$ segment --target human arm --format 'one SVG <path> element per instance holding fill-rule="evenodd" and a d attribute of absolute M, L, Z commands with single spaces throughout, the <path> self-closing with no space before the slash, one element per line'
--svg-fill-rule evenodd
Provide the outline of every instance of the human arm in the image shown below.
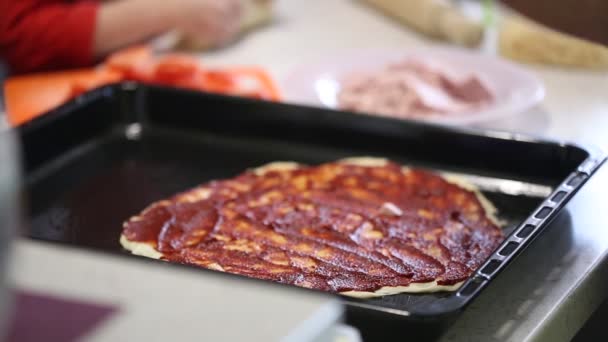
<path fill-rule="evenodd" d="M 123 47 L 175 28 L 193 37 L 207 41 L 214 45 L 225 43 L 238 33 L 240 28 L 241 2 L 237 0 L 174 0 L 170 1 L 162 0 L 122 0 L 104 4 L 100 9 L 95 33 L 94 54 L 99 57 Z"/>
<path fill-rule="evenodd" d="M 68 3 L 61 0 L 0 0 L 0 52 L 15 73 L 79 67 L 90 65 L 100 58 L 115 50 L 130 44 L 136 43 L 173 28 L 178 28 L 193 35 L 203 36 L 215 42 L 222 43 L 238 32 L 239 9 L 237 0 L 118 0 L 109 2 L 83 1 Z"/>

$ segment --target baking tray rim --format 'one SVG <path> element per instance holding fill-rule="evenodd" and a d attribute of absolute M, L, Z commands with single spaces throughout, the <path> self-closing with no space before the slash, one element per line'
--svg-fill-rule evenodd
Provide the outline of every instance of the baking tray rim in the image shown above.
<path fill-rule="evenodd" d="M 588 143 L 549 139 L 529 134 L 447 125 L 373 116 L 375 120 L 391 121 L 416 127 L 429 127 L 450 133 L 524 142 L 536 144 L 549 144 L 565 147 L 570 146 L 583 151 L 588 155 L 570 175 L 569 175 L 531 212 L 529 216 L 518 225 L 486 260 L 464 283 L 459 289 L 448 296 L 451 301 L 441 303 L 441 308 L 429 307 L 423 310 L 410 310 L 390 308 L 355 300 L 346 300 L 347 305 L 402 317 L 421 319 L 432 319 L 453 314 L 464 309 L 512 261 L 537 238 L 571 199 L 606 160 L 606 154 L 599 147 Z M 73 111 L 102 97 L 109 97 L 120 91 L 120 96 L 129 95 L 128 101 L 135 101 L 144 96 L 148 89 L 154 89 L 178 93 L 210 97 L 227 101 L 236 101 L 248 103 L 265 102 L 275 106 L 282 106 L 287 110 L 291 108 L 304 108 L 342 115 L 350 115 L 354 119 L 372 116 L 298 104 L 278 103 L 216 94 L 204 93 L 198 91 L 165 87 L 134 82 L 120 82 L 91 90 L 50 111 L 19 126 L 16 130 L 27 131 L 47 124 L 60 117 L 69 115 Z M 499 254 L 510 243 L 518 244 L 508 255 Z M 518 237 L 519 232 L 531 226 L 532 228 L 525 237 Z M 559 191 L 566 193 L 557 201 L 552 201 Z M 86 247 L 56 242 L 77 248 L 91 249 Z M 574 185 L 569 184 L 574 178 L 578 182 Z M 137 120 L 130 122 L 137 124 Z"/>

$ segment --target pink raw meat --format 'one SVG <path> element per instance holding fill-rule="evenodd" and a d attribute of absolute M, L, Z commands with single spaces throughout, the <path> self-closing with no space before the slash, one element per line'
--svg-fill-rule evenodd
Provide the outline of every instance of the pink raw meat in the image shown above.
<path fill-rule="evenodd" d="M 489 89 L 478 76 L 474 75 L 459 78 L 437 67 L 417 61 L 407 60 L 389 65 L 378 71 L 366 73 L 354 73 L 345 78 L 342 83 L 342 88 L 338 95 L 339 108 L 354 111 L 402 118 L 452 114 L 463 114 L 485 107 L 493 101 L 493 95 Z"/>

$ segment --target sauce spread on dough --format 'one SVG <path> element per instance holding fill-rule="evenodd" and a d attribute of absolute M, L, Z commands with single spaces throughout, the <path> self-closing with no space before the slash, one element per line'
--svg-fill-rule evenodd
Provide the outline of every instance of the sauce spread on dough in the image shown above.
<path fill-rule="evenodd" d="M 386 286 L 406 286 L 412 283 L 437 281 L 441 285 L 450 285 L 465 280 L 491 253 L 503 239 L 502 230 L 486 217 L 486 213 L 474 193 L 447 182 L 436 174 L 414 169 L 405 171 L 397 164 L 389 163 L 384 166 L 358 166 L 342 163 L 329 163 L 311 167 L 303 166 L 294 170 L 272 171 L 257 176 L 254 172 L 246 172 L 230 180 L 213 181 L 166 200 L 155 203 L 125 223 L 123 233 L 128 240 L 153 244 L 165 260 L 327 291 L 374 291 Z"/>

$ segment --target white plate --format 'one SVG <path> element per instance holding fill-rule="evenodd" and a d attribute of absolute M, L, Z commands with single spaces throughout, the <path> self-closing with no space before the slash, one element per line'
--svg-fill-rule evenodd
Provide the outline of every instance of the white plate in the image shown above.
<path fill-rule="evenodd" d="M 431 117 L 422 120 L 445 124 L 466 125 L 498 119 L 519 114 L 535 106 L 544 98 L 544 86 L 540 80 L 522 67 L 495 57 L 457 48 L 444 47 L 412 50 L 373 50 L 350 52 L 295 68 L 281 84 L 285 100 L 289 102 L 333 108 L 337 108 L 337 95 L 340 89 L 340 80 L 352 72 L 378 70 L 390 63 L 410 58 L 439 65 L 454 74 L 474 74 L 481 78 L 494 94 L 495 98 L 491 105 L 475 112 Z"/>

